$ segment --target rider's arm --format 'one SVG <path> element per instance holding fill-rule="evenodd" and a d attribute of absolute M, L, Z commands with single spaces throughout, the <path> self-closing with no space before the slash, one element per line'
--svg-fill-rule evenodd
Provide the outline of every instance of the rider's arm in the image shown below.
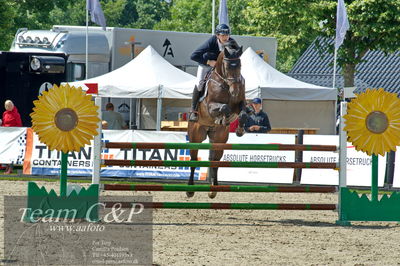
<path fill-rule="evenodd" d="M 201 64 L 206 65 L 208 60 L 216 60 L 216 59 L 218 55 L 217 51 L 219 50 L 215 51 L 216 41 L 216 37 L 213 36 L 193 52 L 190 59 Z"/>

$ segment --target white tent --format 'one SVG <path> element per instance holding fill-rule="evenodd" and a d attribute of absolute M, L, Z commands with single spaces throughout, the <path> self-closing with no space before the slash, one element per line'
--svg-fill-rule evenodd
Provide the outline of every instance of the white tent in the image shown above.
<path fill-rule="evenodd" d="M 242 70 L 242 74 L 246 81 L 246 98 L 251 99 L 257 97 L 264 99 L 263 106 L 270 118 L 272 127 L 277 128 L 319 128 L 318 134 L 335 134 L 335 122 L 337 93 L 335 89 L 322 87 L 300 81 L 292 78 L 278 71 L 267 63 L 249 47 L 241 56 Z"/>
<path fill-rule="evenodd" d="M 161 96 L 161 98 L 186 99 L 190 99 L 193 88 L 197 78 L 175 67 L 168 62 L 155 51 L 153 47 L 149 46 L 144 50 L 135 58 L 123 66 L 113 71 L 97 77 L 77 82 L 70 83 L 69 85 L 86 87 L 84 83 L 98 83 L 99 95 L 103 97 L 128 98 L 157 98 Z M 160 91 L 160 85 L 162 88 Z"/>
<path fill-rule="evenodd" d="M 161 111 L 162 99 L 191 99 L 192 92 L 195 84 L 197 83 L 197 78 L 173 66 L 162 57 L 150 46 L 145 49 L 135 58 L 123 66 L 107 74 L 86 80 L 70 83 L 71 86 L 80 86 L 87 90 L 85 83 L 98 83 L 99 96 L 103 97 L 122 98 L 157 99 L 157 121 L 156 126 L 159 130 L 161 119 Z M 150 118 L 150 113 L 155 111 L 151 101 L 147 101 L 148 105 L 144 107 L 141 111 L 147 113 Z M 150 124 L 154 124 L 153 118 Z"/>

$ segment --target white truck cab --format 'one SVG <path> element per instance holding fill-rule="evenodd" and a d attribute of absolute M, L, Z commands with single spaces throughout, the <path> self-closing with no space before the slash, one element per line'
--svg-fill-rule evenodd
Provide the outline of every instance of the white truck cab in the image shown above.
<path fill-rule="evenodd" d="M 51 55 L 53 53 L 63 53 L 68 56 L 67 65 L 65 66 L 67 75 L 67 81 L 81 80 L 85 79 L 86 41 L 86 33 L 74 31 L 73 32 L 58 30 L 30 30 L 23 28 L 18 30 L 11 47 L 10 51 L 14 52 L 37 53 L 49 53 L 49 57 L 33 57 L 31 67 L 39 69 L 42 65 L 45 66 L 50 69 L 57 62 Z M 104 34 L 96 32 L 89 32 L 88 37 L 89 48 L 88 53 L 89 62 L 88 77 L 94 77 L 106 73 L 110 71 L 110 49 L 108 41 Z M 43 71 L 47 70 L 44 66 Z"/>

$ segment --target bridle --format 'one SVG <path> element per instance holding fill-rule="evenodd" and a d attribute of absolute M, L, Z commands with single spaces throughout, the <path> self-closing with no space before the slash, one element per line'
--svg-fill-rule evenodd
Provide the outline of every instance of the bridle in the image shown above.
<path fill-rule="evenodd" d="M 214 71 L 219 78 L 220 79 L 229 87 L 236 83 L 242 83 L 243 79 L 241 75 L 240 75 L 237 77 L 230 78 L 226 78 L 227 75 L 226 74 L 225 64 L 222 64 L 221 71 L 222 69 L 222 75 L 220 74 L 216 71 Z M 235 68 L 239 66 L 240 66 L 240 58 L 223 58 L 223 59 L 226 63 L 227 61 L 229 65 Z M 214 80 L 213 81 L 218 83 L 220 85 L 224 85 Z"/>

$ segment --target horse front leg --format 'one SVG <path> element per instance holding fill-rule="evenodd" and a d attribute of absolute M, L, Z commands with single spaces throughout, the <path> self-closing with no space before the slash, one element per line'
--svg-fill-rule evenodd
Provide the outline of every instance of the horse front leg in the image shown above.
<path fill-rule="evenodd" d="M 209 104 L 209 112 L 212 118 L 213 117 L 215 120 L 215 124 L 220 125 L 226 126 L 227 124 L 227 118 L 231 115 L 232 111 L 228 104 L 218 103 L 212 102 L 210 103 Z"/>
<path fill-rule="evenodd" d="M 213 167 L 209 169 L 209 175 L 210 181 L 214 186 L 218 185 L 218 167 Z M 212 161 L 220 161 L 223 155 L 223 150 L 210 150 L 209 160 Z M 209 198 L 211 198 L 212 199 L 216 197 L 217 193 L 216 191 L 213 191 L 208 193 Z"/>
<path fill-rule="evenodd" d="M 244 129 L 244 127 L 247 121 L 248 116 L 247 115 L 246 110 L 246 106 L 244 101 L 240 102 L 240 112 L 238 116 L 238 120 L 239 124 L 237 129 L 236 130 L 236 135 L 239 137 L 243 136 L 245 132 Z"/>
<path fill-rule="evenodd" d="M 188 185 L 194 185 L 194 176 L 196 167 L 190 167 L 190 176 L 188 181 Z M 197 161 L 198 159 L 198 150 L 191 150 L 190 153 L 191 161 Z M 187 197 L 193 197 L 195 193 L 196 192 L 191 191 L 187 191 L 186 193 Z"/>

